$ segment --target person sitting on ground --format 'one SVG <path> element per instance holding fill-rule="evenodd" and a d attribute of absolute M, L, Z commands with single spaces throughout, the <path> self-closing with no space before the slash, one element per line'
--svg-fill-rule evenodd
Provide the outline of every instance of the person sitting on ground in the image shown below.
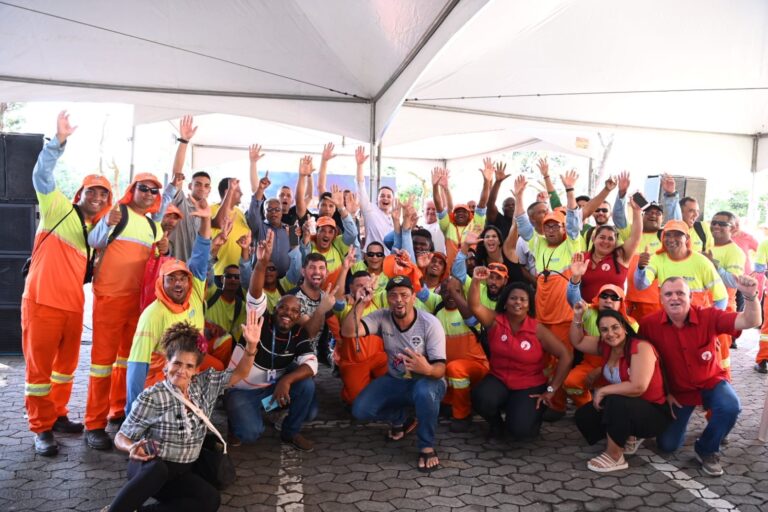
<path fill-rule="evenodd" d="M 577 426 L 590 446 L 607 437 L 606 451 L 588 461 L 587 468 L 593 471 L 603 473 L 626 469 L 628 465 L 624 456 L 635 454 L 645 438 L 660 435 L 670 424 L 672 419 L 667 405 L 663 377 L 658 354 L 651 343 L 639 338 L 635 331 L 620 312 L 607 309 L 599 312 L 597 316 L 597 324 L 600 334 L 599 338 L 588 335 L 574 342 L 574 347 L 586 354 L 600 355 L 603 359 L 602 376 L 609 383 L 595 391 L 593 401 L 579 408 L 574 416 Z M 582 319 L 588 306 L 582 301 L 574 305 L 574 320 Z"/>
<path fill-rule="evenodd" d="M 734 426 L 741 409 L 740 401 L 729 381 L 717 355 L 718 334 L 729 334 L 738 338 L 742 330 L 759 326 L 761 321 L 760 305 L 757 299 L 757 280 L 744 274 L 736 279 L 736 288 L 744 295 L 746 303 L 744 311 L 739 313 L 692 305 L 692 291 L 683 277 L 671 277 L 662 282 L 661 289 L 662 310 L 641 320 L 639 335 L 653 344 L 663 361 L 668 387 L 668 398 L 674 421 L 657 439 L 657 445 L 662 451 L 673 452 L 682 447 L 689 418 L 697 405 L 703 405 L 712 412 L 707 425 L 694 444 L 696 457 L 706 475 L 717 476 L 724 474 L 718 458 L 722 441 Z"/>
<path fill-rule="evenodd" d="M 389 310 L 381 309 L 363 317 L 364 302 L 369 291 L 362 287 L 358 292 L 352 315 L 347 315 L 342 324 L 341 332 L 343 336 L 352 338 L 360 333 L 364 335 L 375 334 L 382 337 L 388 360 L 388 373 L 372 381 L 356 398 L 352 407 L 352 415 L 359 420 L 387 421 L 390 425 L 388 439 L 395 442 L 403 439 L 409 424 L 413 426 L 413 421 L 407 422 L 405 412 L 408 407 L 415 407 L 417 422 L 418 470 L 427 473 L 437 469 L 439 460 L 435 447 L 435 435 L 441 401 L 446 391 L 446 384 L 444 378 L 446 366 L 446 350 L 445 333 L 440 323 L 433 315 L 415 309 L 414 285 L 408 277 L 399 275 L 390 279 L 386 288 Z"/>
<path fill-rule="evenodd" d="M 520 282 L 511 283 L 505 287 L 500 296 L 495 310 L 489 309 L 480 302 L 480 283 L 491 274 L 487 268 L 479 266 L 475 268 L 468 296 L 469 307 L 479 322 L 488 332 L 488 341 L 490 372 L 472 389 L 471 398 L 474 408 L 489 424 L 489 438 L 501 437 L 506 433 L 515 440 L 528 440 L 536 437 L 539 433 L 545 406 L 549 407 L 552 399 L 563 383 L 571 366 L 572 358 L 571 352 L 545 327 L 535 319 L 533 292 L 527 284 Z M 544 372 L 547 361 L 546 354 L 554 356 L 558 361 L 550 384 Z M 506 419 L 502 423 L 502 412 Z"/>
<path fill-rule="evenodd" d="M 251 311 L 244 332 L 247 349 L 246 354 L 235 368 L 224 371 L 209 370 L 199 373 L 199 366 L 206 353 L 200 347 L 206 343 L 199 330 L 185 322 L 173 324 L 164 333 L 161 341 L 166 361 L 164 379 L 141 393 L 115 438 L 115 447 L 129 454 L 128 481 L 118 492 L 111 504 L 102 511 L 127 512 L 146 509 L 141 506 L 151 497 L 158 501 L 156 509 L 173 510 L 217 511 L 220 505 L 219 491 L 199 474 L 195 464 L 200 454 L 210 421 L 202 421 L 194 409 L 209 418 L 219 395 L 227 388 L 239 382 L 247 376 L 259 343 L 263 320 Z M 180 397 L 194 405 L 187 406 Z"/>

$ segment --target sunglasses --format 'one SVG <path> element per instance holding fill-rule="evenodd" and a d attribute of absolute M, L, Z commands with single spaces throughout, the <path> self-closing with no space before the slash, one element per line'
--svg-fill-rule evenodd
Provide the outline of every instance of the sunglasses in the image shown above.
<path fill-rule="evenodd" d="M 224 276 L 225 279 L 229 279 L 238 280 L 240 279 L 240 274 L 229 273 L 225 273 Z"/>
<path fill-rule="evenodd" d="M 615 294 L 611 293 L 604 293 L 606 292 L 599 294 L 599 298 L 601 299 L 605 299 L 615 301 L 621 301 L 620 297 Z"/>
<path fill-rule="evenodd" d="M 595 213 L 608 213 L 609 210 L 606 208 L 597 208 L 595 211 Z"/>
<path fill-rule="evenodd" d="M 137 185 L 137 188 L 140 192 L 145 193 L 149 192 L 153 195 L 158 195 L 160 191 L 160 189 L 156 187 L 149 187 L 141 183 Z"/>
<path fill-rule="evenodd" d="M 710 222 L 711 227 L 712 226 L 726 227 L 730 227 L 732 225 L 730 222 L 724 221 L 716 221 L 714 220 Z"/>
<path fill-rule="evenodd" d="M 370 252 L 366 252 L 366 256 L 371 257 L 383 257 L 385 256 L 384 252 L 376 252 L 368 251 Z"/>

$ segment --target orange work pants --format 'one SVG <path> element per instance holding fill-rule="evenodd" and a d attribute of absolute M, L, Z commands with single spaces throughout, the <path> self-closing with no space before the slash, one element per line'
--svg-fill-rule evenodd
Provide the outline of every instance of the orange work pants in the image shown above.
<path fill-rule="evenodd" d="M 387 372 L 387 356 L 384 351 L 374 353 L 367 360 L 353 362 L 340 360 L 338 366 L 343 385 L 341 396 L 342 400 L 350 405 L 363 389 L 373 380 L 383 375 Z"/>
<path fill-rule="evenodd" d="M 68 414 L 67 405 L 70 399 L 74 375 L 78 363 L 81 340 L 83 316 L 82 312 L 72 312 L 39 304 L 27 299 L 23 299 L 21 309 L 22 337 L 22 348 L 25 359 L 25 406 L 27 411 L 29 427 L 32 432 L 39 433 L 50 430 L 57 418 Z"/>
<path fill-rule="evenodd" d="M 140 313 L 138 294 L 120 297 L 94 296 L 93 325 L 93 339 L 89 382 L 85 421 L 86 428 L 90 430 L 106 428 L 107 418 L 118 418 L 125 415 L 126 392 L 126 376 L 127 362 Z"/>
<path fill-rule="evenodd" d="M 627 301 L 627 314 L 632 317 L 638 322 L 644 317 L 661 309 L 661 305 L 657 303 L 635 302 Z"/>
<path fill-rule="evenodd" d="M 603 367 L 603 359 L 599 356 L 585 353 L 584 360 L 570 371 L 563 384 L 566 393 L 573 403 L 578 408 L 592 401 L 592 396 L 589 388 L 595 388 L 602 379 L 600 376 L 594 380 L 592 386 L 587 386 L 586 378 L 593 371 Z"/>
<path fill-rule="evenodd" d="M 761 328 L 760 336 L 759 341 L 759 349 L 756 358 L 756 362 L 759 363 L 762 361 L 768 361 L 768 299 L 766 299 L 764 304 L 763 317 L 763 324 Z"/>
<path fill-rule="evenodd" d="M 442 402 L 452 406 L 452 416 L 456 419 L 464 419 L 470 416 L 471 412 L 471 398 L 470 394 L 471 388 L 484 378 L 489 371 L 489 365 L 487 361 L 482 361 L 474 359 L 455 359 L 447 363 L 446 368 L 446 377 L 448 385 L 446 394 Z"/>
<path fill-rule="evenodd" d="M 554 324 L 542 324 L 550 330 L 564 345 L 572 354 L 573 348 L 570 342 L 569 334 L 571 321 Z M 563 385 L 555 393 L 550 403 L 550 408 L 559 412 L 565 412 L 566 406 L 566 393 Z M 551 384 L 559 359 L 549 354 L 545 353 L 544 357 L 549 359 L 544 372 Z"/>

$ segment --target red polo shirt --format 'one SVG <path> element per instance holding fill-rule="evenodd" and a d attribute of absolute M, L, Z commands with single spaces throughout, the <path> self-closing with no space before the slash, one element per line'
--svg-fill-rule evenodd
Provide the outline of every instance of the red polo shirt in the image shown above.
<path fill-rule="evenodd" d="M 543 348 L 536 335 L 537 321 L 527 316 L 517 333 L 513 333 L 505 313 L 498 313 L 494 324 L 488 331 L 488 337 L 490 352 L 490 373 L 499 379 L 511 390 L 525 389 L 538 386 L 546 383 L 547 378 L 544 374 L 545 361 Z"/>
<path fill-rule="evenodd" d="M 665 311 L 661 310 L 645 317 L 640 324 L 639 337 L 649 340 L 660 355 L 669 391 L 681 405 L 702 405 L 701 391 L 714 388 L 720 381 L 727 380 L 726 371 L 722 368 L 720 359 L 717 355 L 717 335 L 727 334 L 737 337 L 742 333 L 733 328 L 738 313 L 719 310 L 715 308 L 702 308 L 692 305 L 685 325 L 681 328 L 674 326 Z"/>

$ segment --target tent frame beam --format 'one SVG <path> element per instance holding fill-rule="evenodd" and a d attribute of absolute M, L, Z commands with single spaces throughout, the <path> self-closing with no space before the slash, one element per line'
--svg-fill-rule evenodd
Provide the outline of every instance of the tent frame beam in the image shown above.
<path fill-rule="evenodd" d="M 77 81 L 69 81 L 5 75 L 0 75 L 0 81 L 40 85 L 116 91 L 147 93 L 155 93 L 179 95 L 207 96 L 258 99 L 291 100 L 344 103 L 367 104 L 373 103 L 370 99 L 350 96 L 324 96 L 264 93 L 240 91 L 230 91 L 195 89 L 171 88 L 144 86 L 137 86 Z"/>

